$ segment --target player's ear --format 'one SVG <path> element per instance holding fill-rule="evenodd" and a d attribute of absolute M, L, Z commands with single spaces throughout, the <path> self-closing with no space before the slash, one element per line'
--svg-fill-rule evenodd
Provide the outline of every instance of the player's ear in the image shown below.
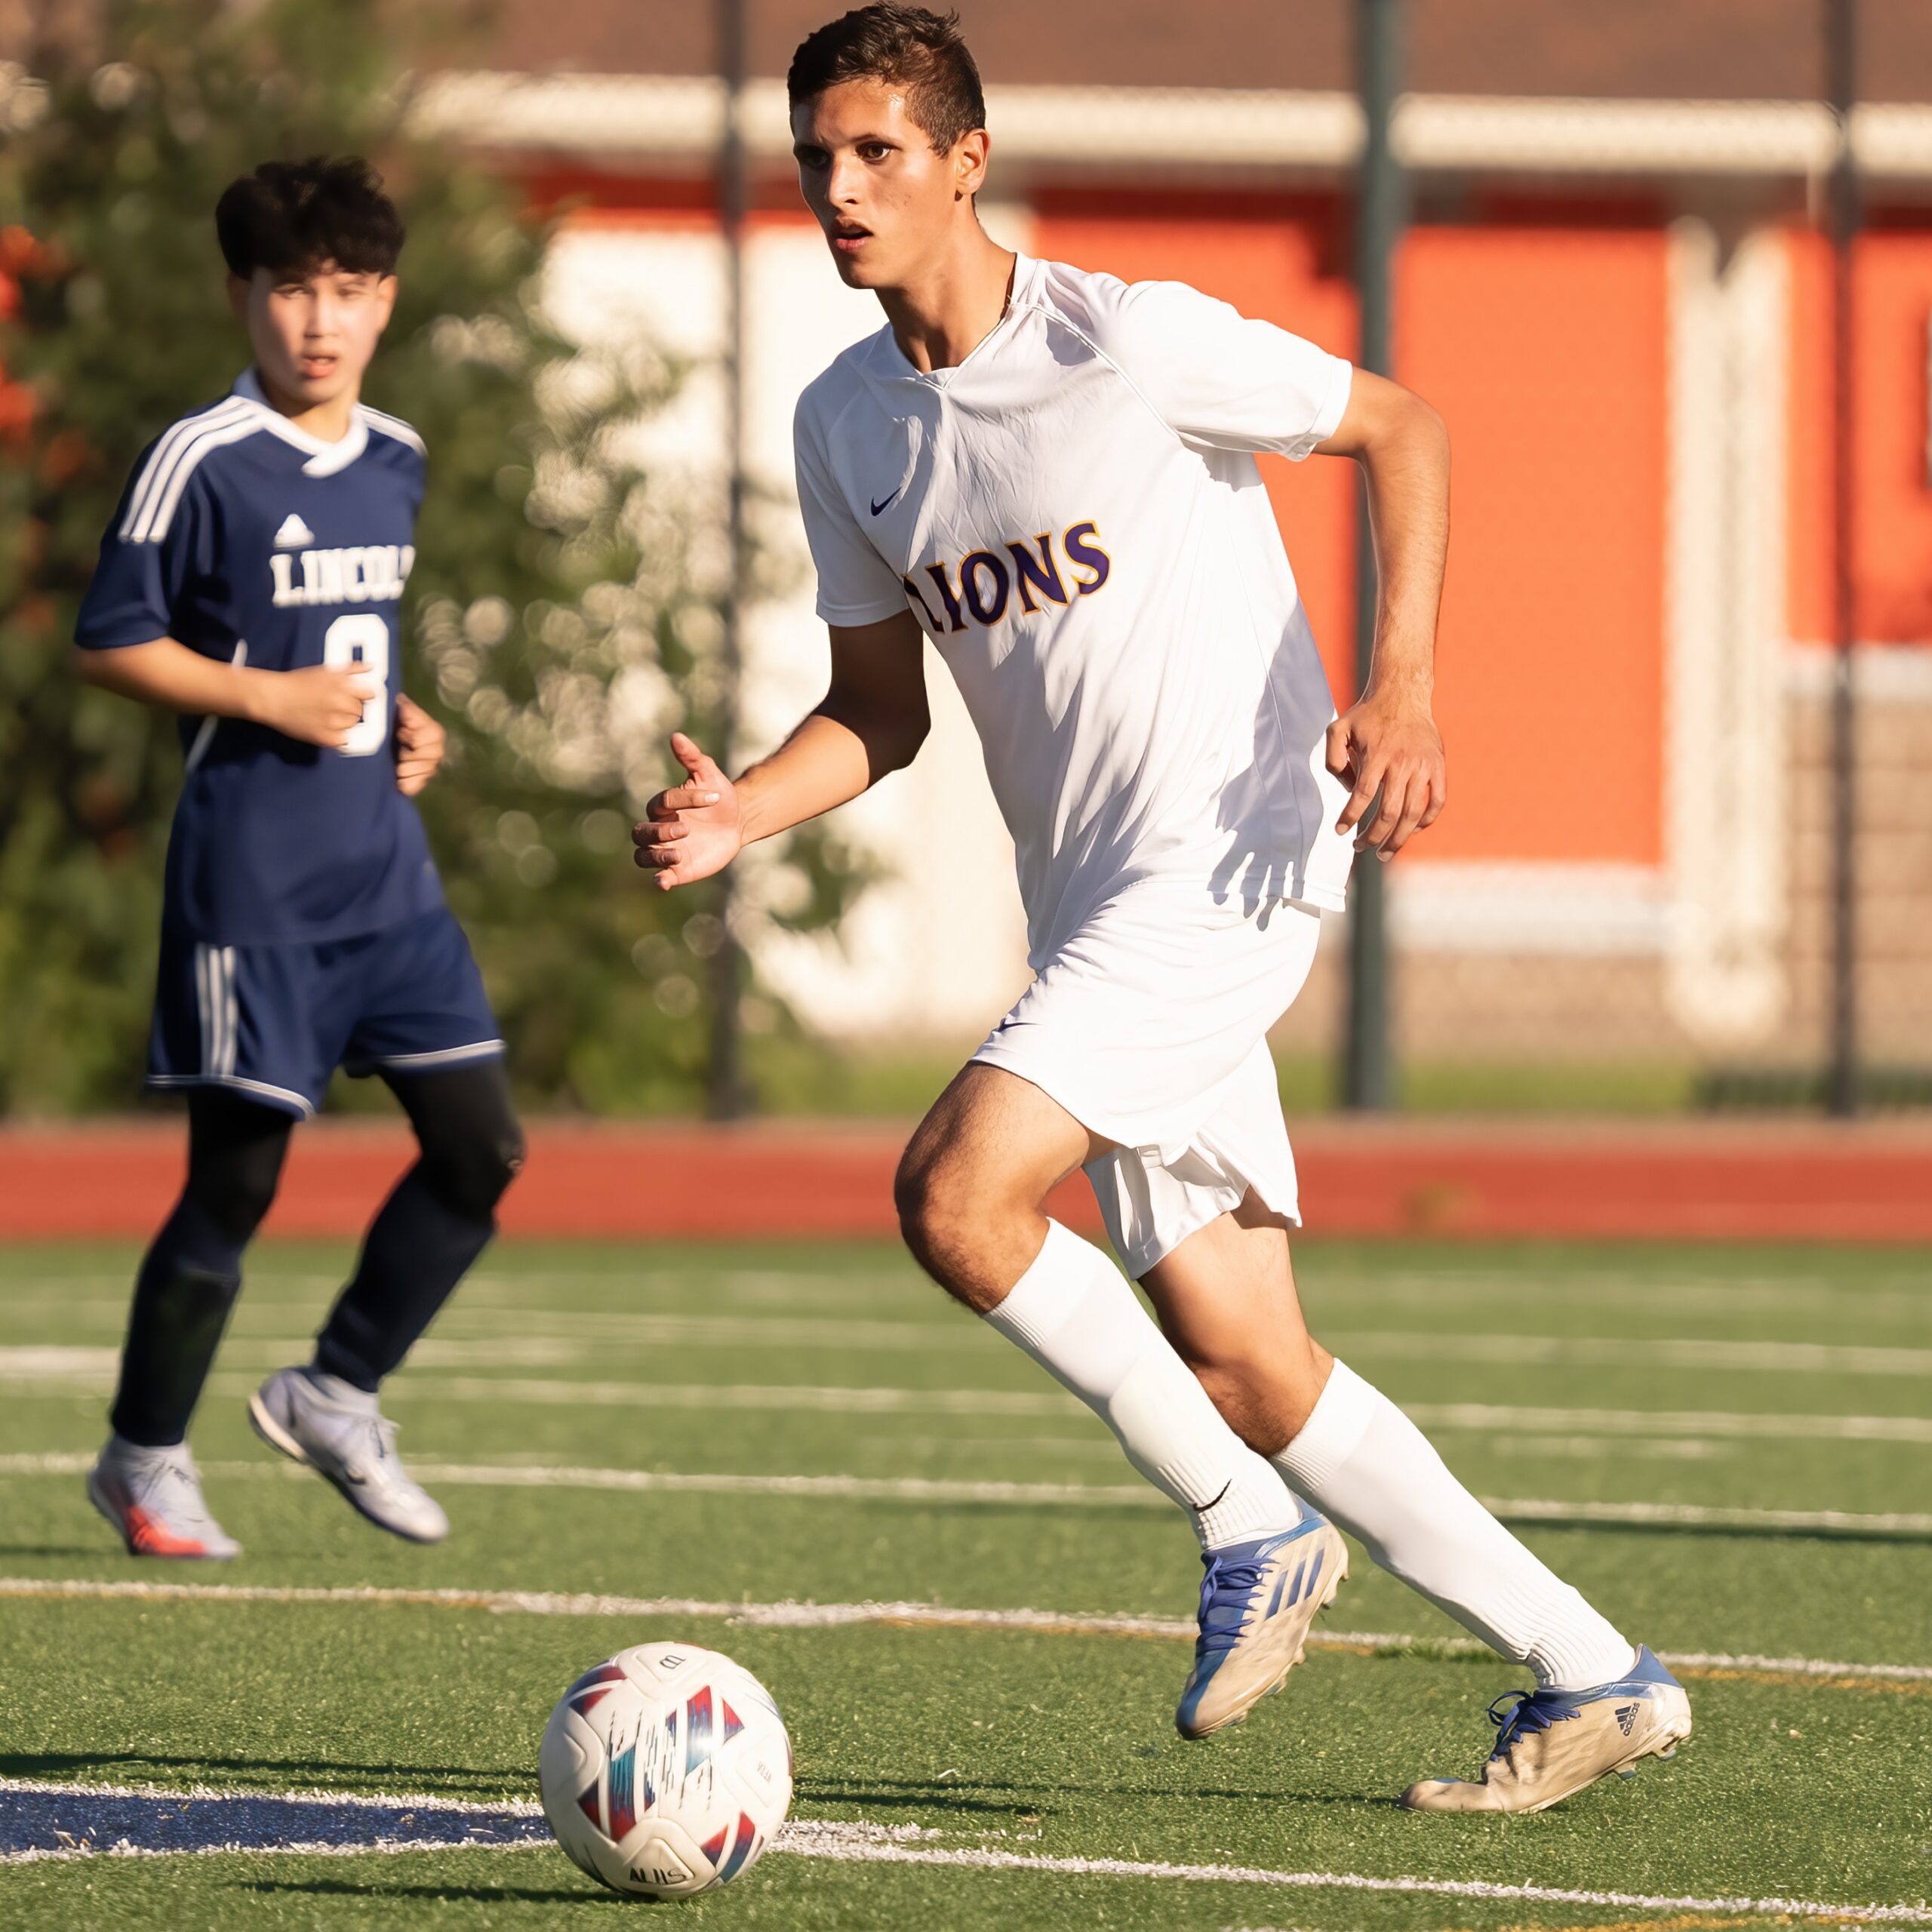
<path fill-rule="evenodd" d="M 962 136 L 952 150 L 956 198 L 969 199 L 980 191 L 985 181 L 989 157 L 990 138 L 985 129 L 975 129 Z"/>
<path fill-rule="evenodd" d="M 389 274 L 380 278 L 376 289 L 379 329 L 386 328 L 392 315 L 398 290 L 398 281 L 395 275 Z"/>
<path fill-rule="evenodd" d="M 251 286 L 251 281 L 230 271 L 226 277 L 226 293 L 231 310 L 237 320 L 246 326 L 248 318 L 248 308 Z"/>

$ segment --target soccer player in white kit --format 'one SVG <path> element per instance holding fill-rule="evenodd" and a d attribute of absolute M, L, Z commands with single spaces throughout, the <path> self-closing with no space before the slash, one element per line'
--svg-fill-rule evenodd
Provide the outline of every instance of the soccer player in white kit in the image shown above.
<path fill-rule="evenodd" d="M 1429 1810 L 1534 1810 L 1677 1744 L 1691 1727 L 1682 1688 L 1481 1508 L 1399 1410 L 1309 1336 L 1289 1266 L 1297 1186 L 1266 1035 L 1304 983 L 1324 911 L 1340 911 L 1353 851 L 1389 858 L 1443 806 L 1443 752 L 1430 713 L 1433 640 L 1447 540 L 1447 443 L 1438 417 L 1408 391 L 1181 285 L 1139 284 L 1011 254 L 985 234 L 974 210 L 990 151 L 978 75 L 952 18 L 881 3 L 820 28 L 798 49 L 788 82 L 800 184 L 846 283 L 877 294 L 887 325 L 837 358 L 801 398 L 794 431 L 798 489 L 832 646 L 829 691 L 779 750 L 732 781 L 688 737 L 672 740 L 688 780 L 651 802 L 636 856 L 666 890 L 718 872 L 743 847 L 843 803 L 912 758 L 929 729 L 921 633 L 931 639 L 964 697 L 1017 854 L 1035 979 L 916 1131 L 896 1189 L 906 1241 L 939 1284 L 1011 1337 L 1108 1423 L 1134 1467 L 1189 1514 L 1204 1551 L 1199 1639 L 1176 1721 L 1189 1737 L 1221 1729 L 1281 1684 L 1346 1572 L 1345 1528 L 1380 1562 L 1537 1679 L 1506 1714 L 1479 1779 L 1418 1783 L 1403 1801 Z M 1376 646 L 1368 688 L 1338 720 L 1254 457 L 1352 457 L 1366 474 L 1381 576 Z M 1084 1165 L 1118 1255 L 1154 1304 L 1157 1327 L 1108 1258 L 1045 1214 L 1050 1189 Z"/>

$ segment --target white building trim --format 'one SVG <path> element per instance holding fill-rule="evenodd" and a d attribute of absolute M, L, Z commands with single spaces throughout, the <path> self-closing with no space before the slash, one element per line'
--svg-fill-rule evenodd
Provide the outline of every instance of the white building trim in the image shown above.
<path fill-rule="evenodd" d="M 1393 137 L 1403 160 L 1416 170 L 1644 177 L 1663 175 L 1814 176 L 1830 167 L 1835 146 L 1833 118 L 1822 103 L 1575 99 L 1411 94 L 1398 105 Z M 988 116 L 1001 156 L 1023 162 L 1107 167 L 1138 163 L 1155 154 L 1163 166 L 1344 169 L 1353 165 L 1363 140 L 1361 110 L 1353 95 L 1334 91 L 1007 85 L 988 88 Z M 415 134 L 486 146 L 690 160 L 708 158 L 721 140 L 726 107 L 724 90 L 715 78 L 453 71 L 424 78 L 411 117 Z M 1857 111 L 1854 131 L 1861 165 L 1872 178 L 1932 182 L 1932 106 L 1868 104 Z M 750 83 L 742 104 L 749 149 L 767 160 L 787 157 L 790 145 L 783 84 L 768 78 Z"/>
<path fill-rule="evenodd" d="M 1389 879 L 1390 931 L 1398 946 L 1404 952 L 1500 955 L 1655 958 L 1671 948 L 1676 910 L 1665 873 L 1653 866 L 1607 863 L 1430 861 L 1396 866 Z"/>
<path fill-rule="evenodd" d="M 1860 643 L 1853 656 L 1853 690 L 1860 702 L 1922 705 L 1932 703 L 1932 647 L 1924 644 Z M 1790 697 L 1820 703 L 1831 694 L 1836 678 L 1835 652 L 1822 643 L 1798 640 L 1790 644 L 1783 662 L 1784 687 Z"/>
<path fill-rule="evenodd" d="M 1670 229 L 1669 449 L 1666 544 L 1665 831 L 1667 867 L 1677 907 L 1665 990 L 1672 1014 L 1693 1037 L 1713 1043 L 1761 1038 L 1784 1010 L 1787 837 L 1783 651 L 1787 460 L 1786 420 L 1788 257 L 1782 237 L 1754 233 L 1727 255 L 1708 223 L 1686 219 Z"/>

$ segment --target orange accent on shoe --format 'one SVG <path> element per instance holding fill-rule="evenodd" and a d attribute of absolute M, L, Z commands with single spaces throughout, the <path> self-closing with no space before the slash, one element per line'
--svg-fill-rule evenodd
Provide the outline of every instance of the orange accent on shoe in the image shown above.
<path fill-rule="evenodd" d="M 206 1546 L 198 1541 L 177 1536 L 138 1506 L 131 1506 L 125 1512 L 123 1531 L 132 1554 L 158 1557 L 198 1558 L 207 1556 Z"/>

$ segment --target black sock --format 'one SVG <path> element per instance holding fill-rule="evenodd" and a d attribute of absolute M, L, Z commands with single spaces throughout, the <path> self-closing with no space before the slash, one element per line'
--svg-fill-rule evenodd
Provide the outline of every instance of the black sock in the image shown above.
<path fill-rule="evenodd" d="M 422 1155 L 395 1189 L 370 1227 L 355 1275 L 341 1294 L 317 1341 L 314 1366 L 370 1393 L 401 1363 L 494 1235 L 495 1204 L 521 1164 L 523 1146 L 501 1061 L 491 1059 L 422 1075 L 387 1076 L 416 1128 Z"/>
<path fill-rule="evenodd" d="M 146 1256 L 137 1278 L 111 1423 L 117 1435 L 142 1447 L 165 1447 L 183 1441 L 239 1287 L 242 1256 L 273 1196 L 292 1121 L 275 1111 L 216 1090 L 195 1094 L 190 1103 L 189 1177 L 183 1193 Z"/>

